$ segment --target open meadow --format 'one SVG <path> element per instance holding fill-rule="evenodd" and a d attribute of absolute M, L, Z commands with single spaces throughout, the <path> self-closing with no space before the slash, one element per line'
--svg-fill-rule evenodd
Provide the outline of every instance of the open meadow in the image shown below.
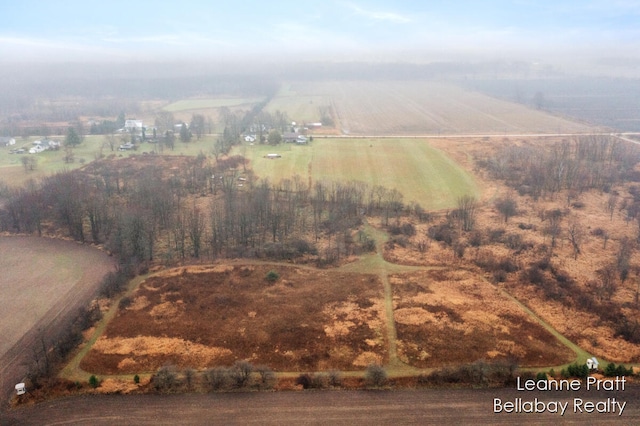
<path fill-rule="evenodd" d="M 547 255 L 546 224 L 533 201 L 521 194 L 514 215 L 521 217 L 509 224 L 495 213 L 494 201 L 513 191 L 481 169 L 477 161 L 495 157 L 503 147 L 545 148 L 550 143 L 578 144 L 562 132 L 590 132 L 590 127 L 439 82 L 318 82 L 286 84 L 265 109 L 286 111 L 292 121 L 316 121 L 328 110 L 335 125 L 311 130 L 308 144 L 235 143 L 228 155 L 213 150 L 220 135 L 211 133 L 189 143 L 176 142 L 173 150 L 145 140 L 132 151 L 112 151 L 102 136 L 89 136 L 74 150 L 75 162 L 64 165 L 62 151 L 41 153 L 35 171 L 26 171 L 17 154 L 0 154 L 0 175 L 14 185 L 68 168 L 82 167 L 88 195 L 104 196 L 113 211 L 114 228 L 131 230 L 134 222 L 117 222 L 131 214 L 150 226 L 145 237 L 125 232 L 122 246 L 110 245 L 116 237 L 106 233 L 91 240 L 140 259 L 152 273 L 113 300 L 105 319 L 86 335 L 88 343 L 60 376 L 72 381 L 86 381 L 92 373 L 126 382 L 134 373 L 149 377 L 166 365 L 200 374 L 246 360 L 289 379 L 302 372 L 344 371 L 349 377 L 363 376 L 368 364 L 382 365 L 392 378 L 429 374 L 436 368 L 469 365 L 480 359 L 502 362 L 517 360 L 520 366 L 531 368 L 560 367 L 593 354 L 620 362 L 634 359 L 638 345 L 629 342 L 625 357 L 611 358 L 611 348 L 622 341 L 608 323 L 603 325 L 611 342 L 584 343 L 585 334 L 561 328 L 566 317 L 547 315 L 548 300 L 521 284 L 533 265 L 543 265 Z M 314 192 L 316 182 L 365 182 L 367 197 L 385 199 L 339 211 L 329 196 L 320 210 Z M 572 264 L 567 241 L 553 252 L 563 257 L 545 272 L 574 285 L 565 275 Z M 178 101 L 169 108 L 181 114 L 224 105 L 213 98 Z M 140 204 L 145 193 L 166 201 L 167 210 L 158 216 Z M 460 199 L 467 194 L 474 201 L 474 221 L 464 227 Z M 584 205 L 571 212 L 561 196 L 557 209 L 567 222 L 588 210 Z M 47 221 L 47 231 L 65 234 L 64 223 L 56 217 Z M 622 236 L 611 232 L 611 245 L 619 247 Z M 588 277 L 575 275 L 575 288 L 584 285 Z M 277 186 L 287 178 L 306 185 Z M 89 216 L 81 217 L 86 232 L 92 224 Z M 284 217 L 276 207 L 291 206 Z M 594 276 L 598 271 L 584 268 L 584 275 Z M 263 178 L 274 186 L 259 184 Z"/>
<path fill-rule="evenodd" d="M 478 195 L 480 191 L 472 176 L 441 151 L 432 147 L 427 139 L 368 139 L 316 138 L 307 145 L 283 144 L 277 147 L 262 145 L 245 145 L 237 148 L 233 151 L 250 159 L 250 167 L 258 178 L 267 178 L 274 183 L 298 175 L 306 182 L 325 181 L 361 181 L 373 186 L 383 186 L 390 189 L 395 188 L 403 194 L 405 203 L 416 202 L 425 208 L 436 210 L 455 206 L 457 198 L 463 195 Z M 270 153 L 279 153 L 282 158 L 270 159 L 264 157 Z"/>

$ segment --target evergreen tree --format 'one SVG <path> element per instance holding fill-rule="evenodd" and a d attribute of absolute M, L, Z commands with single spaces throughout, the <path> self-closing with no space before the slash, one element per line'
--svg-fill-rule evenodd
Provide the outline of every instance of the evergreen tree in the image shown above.
<path fill-rule="evenodd" d="M 190 141 L 191 137 L 191 133 L 187 127 L 186 123 L 183 122 L 180 129 L 180 140 L 185 143 Z"/>
<path fill-rule="evenodd" d="M 65 139 L 65 145 L 72 147 L 74 147 L 80 144 L 81 140 L 75 128 L 69 126 L 68 130 L 67 135 Z"/>

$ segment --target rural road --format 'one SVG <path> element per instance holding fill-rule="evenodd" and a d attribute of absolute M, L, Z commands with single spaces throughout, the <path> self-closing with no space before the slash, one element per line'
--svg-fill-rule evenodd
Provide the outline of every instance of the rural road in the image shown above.
<path fill-rule="evenodd" d="M 633 143 L 640 144 L 640 141 L 629 138 L 629 136 L 640 136 L 639 132 L 612 133 L 610 132 L 592 132 L 588 133 L 511 133 L 471 134 L 435 134 L 413 135 L 314 135 L 313 138 L 350 139 L 395 139 L 399 138 L 410 139 L 443 139 L 466 138 L 503 138 L 526 137 L 565 137 L 588 136 L 612 136 L 625 141 Z"/>
<path fill-rule="evenodd" d="M 204 394 L 79 396 L 50 401 L 35 406 L 16 409 L 0 415 L 0 425 L 77 425 L 81 424 L 106 425 L 214 424 L 237 425 L 325 425 L 403 425 L 407 424 L 432 425 L 462 424 L 487 425 L 530 423 L 540 425 L 577 424 L 619 424 L 623 425 L 640 424 L 640 387 L 628 387 L 623 391 L 588 391 L 564 392 L 518 391 L 514 388 L 500 389 L 441 389 L 374 391 L 299 391 Z M 494 413 L 495 397 L 504 402 L 520 398 L 524 401 L 537 401 L 549 408 L 549 403 L 567 404 L 565 413 Z M 604 404 L 613 398 L 620 403 L 627 402 L 621 416 L 616 412 L 579 412 L 587 401 L 597 403 L 604 409 Z M 576 411 L 576 398 L 583 401 Z"/>

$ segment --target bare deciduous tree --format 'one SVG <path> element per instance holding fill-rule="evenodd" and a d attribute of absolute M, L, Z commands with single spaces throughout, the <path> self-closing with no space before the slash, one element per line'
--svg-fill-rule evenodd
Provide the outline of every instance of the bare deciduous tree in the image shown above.
<path fill-rule="evenodd" d="M 457 206 L 456 215 L 461 227 L 463 231 L 471 231 L 475 225 L 476 215 L 476 211 L 478 206 L 477 201 L 473 196 L 468 195 L 464 195 L 459 197 L 457 201 Z"/>
<path fill-rule="evenodd" d="M 610 220 L 614 219 L 613 218 L 613 216 L 617 204 L 618 198 L 616 194 L 610 194 L 610 195 L 607 200 L 607 210 L 609 211 L 610 215 Z"/>
<path fill-rule="evenodd" d="M 571 244 L 573 249 L 574 261 L 581 252 L 581 247 L 584 237 L 584 229 L 582 225 L 576 219 L 572 219 L 568 224 L 567 231 L 567 238 Z"/>
<path fill-rule="evenodd" d="M 507 196 L 497 199 L 495 203 L 496 208 L 501 214 L 504 218 L 505 223 L 507 223 L 509 218 L 517 214 L 517 203 L 515 199 L 512 195 L 507 195 Z"/>

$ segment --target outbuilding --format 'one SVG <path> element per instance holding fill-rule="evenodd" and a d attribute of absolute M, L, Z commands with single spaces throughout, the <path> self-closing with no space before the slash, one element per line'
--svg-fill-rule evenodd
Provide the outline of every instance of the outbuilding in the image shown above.
<path fill-rule="evenodd" d="M 15 390 L 17 395 L 22 395 L 26 393 L 26 388 L 25 383 L 19 383 L 15 385 Z"/>

